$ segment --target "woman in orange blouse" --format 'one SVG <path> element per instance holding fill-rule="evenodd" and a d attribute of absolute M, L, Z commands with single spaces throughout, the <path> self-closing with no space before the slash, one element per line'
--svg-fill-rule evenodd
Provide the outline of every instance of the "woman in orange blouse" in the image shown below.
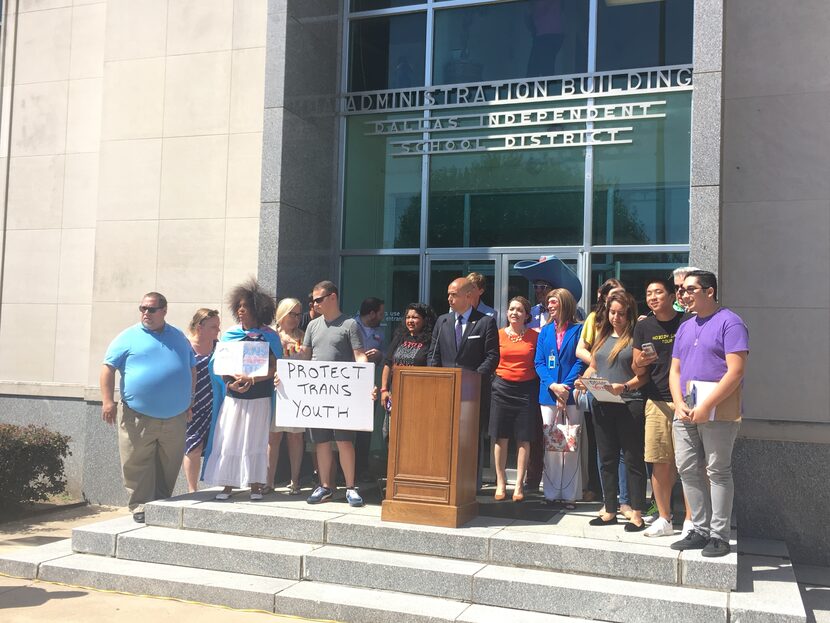
<path fill-rule="evenodd" d="M 523 487 L 529 454 L 529 447 L 535 433 L 534 420 L 538 415 L 538 399 L 539 383 L 534 364 L 534 358 L 538 333 L 525 327 L 531 319 L 530 313 L 531 305 L 526 298 L 519 296 L 510 300 L 507 312 L 508 326 L 499 331 L 500 360 L 493 379 L 489 434 L 495 441 L 494 454 L 497 478 L 495 500 L 503 500 L 506 495 L 506 483 L 505 470 L 509 437 L 514 437 L 518 448 L 516 483 L 513 495 L 513 502 L 524 500 Z"/>

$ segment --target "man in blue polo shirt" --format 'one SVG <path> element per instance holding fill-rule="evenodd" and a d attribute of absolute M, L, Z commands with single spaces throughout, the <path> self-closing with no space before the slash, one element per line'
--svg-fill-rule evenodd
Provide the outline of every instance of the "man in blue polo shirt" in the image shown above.
<path fill-rule="evenodd" d="M 106 352 L 100 378 L 102 401 L 102 419 L 109 424 L 115 423 L 117 412 L 114 396 L 115 371 L 119 370 L 122 407 L 118 423 L 118 437 L 124 485 L 130 495 L 128 505 L 136 522 L 144 523 L 144 504 L 152 500 L 166 498 L 172 495 L 184 454 L 185 431 L 194 392 L 196 376 L 195 359 L 190 343 L 180 330 L 166 323 L 167 303 L 165 296 L 152 291 L 144 296 L 139 307 L 141 322 L 126 329 L 113 340 Z"/>

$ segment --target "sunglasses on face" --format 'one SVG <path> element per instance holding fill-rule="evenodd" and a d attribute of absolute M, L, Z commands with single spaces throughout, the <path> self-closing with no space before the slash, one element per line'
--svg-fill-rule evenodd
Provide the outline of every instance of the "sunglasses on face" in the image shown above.
<path fill-rule="evenodd" d="M 151 314 L 155 313 L 161 309 L 163 309 L 163 307 L 155 306 L 139 306 L 138 310 L 142 313 L 147 313 Z"/>
<path fill-rule="evenodd" d="M 333 293 L 330 293 L 325 295 L 312 299 L 312 303 L 317 305 L 321 304 L 323 300 L 324 300 L 332 294 Z"/>

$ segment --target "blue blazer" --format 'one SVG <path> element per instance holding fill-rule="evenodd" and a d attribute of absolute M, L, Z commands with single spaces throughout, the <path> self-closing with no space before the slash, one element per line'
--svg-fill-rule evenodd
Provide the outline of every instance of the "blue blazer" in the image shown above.
<path fill-rule="evenodd" d="M 555 323 L 549 323 L 543 327 L 537 342 L 535 358 L 535 367 L 540 380 L 539 403 L 543 405 L 556 405 L 556 399 L 548 387 L 553 383 L 561 383 L 573 389 L 576 378 L 582 374 L 587 367 L 576 355 L 576 351 L 582 328 L 581 324 L 572 324 L 566 329 L 561 348 L 557 348 Z M 549 367 L 549 358 L 552 354 L 555 358 L 556 364 L 554 368 Z M 572 390 L 568 399 L 568 404 L 575 404 Z"/>

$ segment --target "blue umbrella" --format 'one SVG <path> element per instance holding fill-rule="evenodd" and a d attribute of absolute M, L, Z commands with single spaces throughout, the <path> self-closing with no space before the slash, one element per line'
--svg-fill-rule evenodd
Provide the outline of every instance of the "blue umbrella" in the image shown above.
<path fill-rule="evenodd" d="M 555 288 L 566 288 L 578 302 L 582 295 L 582 285 L 576 273 L 556 256 L 547 256 L 538 261 L 530 260 L 523 260 L 514 264 L 513 268 L 518 271 L 527 279 L 532 282 L 539 280 L 550 283 Z"/>

